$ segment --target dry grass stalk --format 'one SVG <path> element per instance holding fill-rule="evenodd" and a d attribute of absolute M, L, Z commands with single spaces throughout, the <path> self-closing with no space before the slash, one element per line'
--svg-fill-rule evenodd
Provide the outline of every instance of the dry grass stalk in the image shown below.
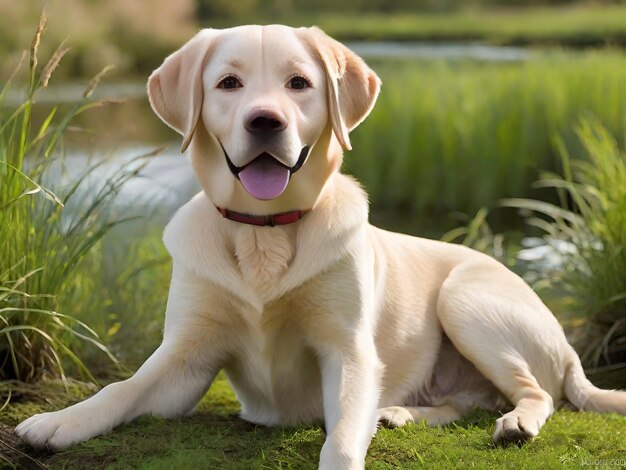
<path fill-rule="evenodd" d="M 31 45 L 30 56 L 30 66 L 33 70 L 37 65 L 37 55 L 43 32 L 44 32 L 47 20 L 44 9 L 41 14 L 39 20 L 37 28 Z"/>
<path fill-rule="evenodd" d="M 97 74 L 91 79 L 88 85 L 83 94 L 83 98 L 88 98 L 93 92 L 105 74 L 115 66 L 111 65 L 107 65 Z"/>
<path fill-rule="evenodd" d="M 50 78 L 55 69 L 58 67 L 60 62 L 63 57 L 71 48 L 64 48 L 60 46 L 55 52 L 46 64 L 42 72 L 40 84 L 41 83 L 41 88 L 45 88 L 48 84 Z"/>

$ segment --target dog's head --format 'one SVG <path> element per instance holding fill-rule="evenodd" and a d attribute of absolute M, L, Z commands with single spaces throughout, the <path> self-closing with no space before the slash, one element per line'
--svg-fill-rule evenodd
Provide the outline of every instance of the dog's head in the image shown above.
<path fill-rule="evenodd" d="M 183 136 L 182 150 L 191 145 L 192 162 L 205 192 L 216 205 L 243 212 L 261 214 L 313 207 L 329 176 L 341 165 L 341 148 L 350 149 L 349 134 L 369 113 L 379 92 L 380 81 L 374 72 L 354 53 L 316 28 L 292 28 L 272 24 L 272 26 L 245 26 L 221 30 L 204 29 L 170 57 L 148 78 L 148 93 L 152 108 L 161 119 Z"/>

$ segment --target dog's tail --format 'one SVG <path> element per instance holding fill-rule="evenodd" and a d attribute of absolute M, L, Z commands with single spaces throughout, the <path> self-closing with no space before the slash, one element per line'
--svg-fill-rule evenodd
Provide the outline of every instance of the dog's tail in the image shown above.
<path fill-rule="evenodd" d="M 567 399 L 576 407 L 581 410 L 601 412 L 615 412 L 626 416 L 626 391 L 606 390 L 598 388 L 591 383 L 586 377 L 579 358 L 575 351 L 571 348 L 565 372 L 564 383 L 564 392 Z"/>

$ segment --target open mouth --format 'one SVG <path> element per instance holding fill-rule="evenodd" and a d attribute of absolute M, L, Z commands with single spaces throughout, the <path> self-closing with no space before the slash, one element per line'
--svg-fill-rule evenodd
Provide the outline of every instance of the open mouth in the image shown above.
<path fill-rule="evenodd" d="M 309 154 L 309 146 L 304 146 L 300 154 L 298 160 L 294 166 L 288 167 L 266 152 L 262 153 L 243 167 L 239 167 L 233 164 L 220 141 L 220 143 L 229 168 L 235 177 L 240 180 L 241 184 L 248 193 L 257 199 L 262 200 L 271 200 L 281 195 L 285 190 L 289 182 L 291 175 L 301 168 Z"/>

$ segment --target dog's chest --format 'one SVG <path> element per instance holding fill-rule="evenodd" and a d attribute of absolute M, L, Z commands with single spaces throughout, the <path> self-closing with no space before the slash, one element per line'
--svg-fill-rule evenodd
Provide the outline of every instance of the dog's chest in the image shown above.
<path fill-rule="evenodd" d="M 241 226 L 235 236 L 235 255 L 242 280 L 258 293 L 260 297 L 264 300 L 271 296 L 270 292 L 277 282 L 286 272 L 293 258 L 295 246 L 293 229 L 289 227 L 265 227 Z"/>
<path fill-rule="evenodd" d="M 238 332 L 239 346 L 231 362 L 224 368 L 242 406 L 242 417 L 250 421 L 265 425 L 286 424 L 296 424 L 321 419 L 322 411 L 319 367 L 316 355 L 307 345 L 302 327 L 298 320 L 299 303 L 288 299 L 282 299 L 267 305 L 261 316 L 255 318 L 249 317 L 245 331 Z"/>

